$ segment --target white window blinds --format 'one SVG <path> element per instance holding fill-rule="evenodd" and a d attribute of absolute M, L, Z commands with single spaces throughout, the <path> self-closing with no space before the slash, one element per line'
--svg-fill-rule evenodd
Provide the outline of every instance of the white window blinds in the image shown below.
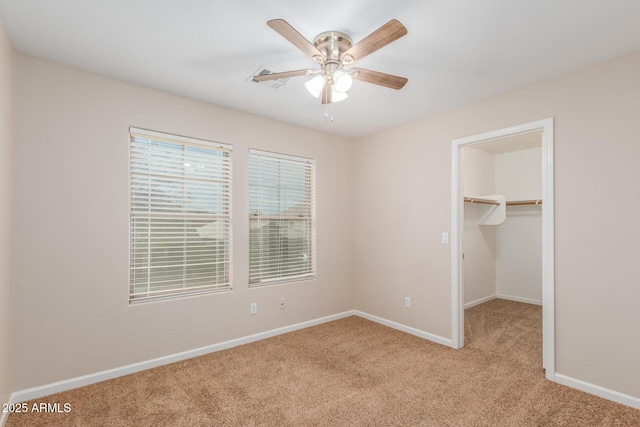
<path fill-rule="evenodd" d="M 249 279 L 251 287 L 280 282 L 310 279 L 315 277 L 315 164 L 314 160 L 254 150 L 250 150 L 249 167 L 250 272 Z"/>
<path fill-rule="evenodd" d="M 138 129 L 130 128 L 130 301 L 134 301 L 218 290 L 231 289 L 231 146 Z"/>

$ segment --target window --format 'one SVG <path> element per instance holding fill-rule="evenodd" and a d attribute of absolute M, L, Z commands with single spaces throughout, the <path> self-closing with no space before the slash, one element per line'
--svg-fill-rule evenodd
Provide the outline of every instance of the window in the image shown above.
<path fill-rule="evenodd" d="M 130 128 L 130 302 L 220 290 L 229 290 L 231 285 L 231 147 L 221 144 L 138 129 Z"/>
<path fill-rule="evenodd" d="M 249 165 L 250 270 L 249 275 L 250 286 L 258 286 L 289 281 L 313 279 L 315 274 L 315 161 L 308 159 L 271 153 L 250 149 Z"/>

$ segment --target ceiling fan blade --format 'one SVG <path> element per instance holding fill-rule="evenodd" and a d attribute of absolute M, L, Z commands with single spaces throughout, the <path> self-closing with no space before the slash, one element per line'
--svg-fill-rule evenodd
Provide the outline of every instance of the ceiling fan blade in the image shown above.
<path fill-rule="evenodd" d="M 304 69 L 302 70 L 296 70 L 292 71 L 282 72 L 267 74 L 253 76 L 253 80 L 260 82 L 265 81 L 275 80 L 294 77 L 313 74 L 317 74 L 318 70 Z"/>
<path fill-rule="evenodd" d="M 339 59 L 345 63 L 353 63 L 360 60 L 387 45 L 407 34 L 407 28 L 396 19 L 392 19 L 344 52 Z"/>
<path fill-rule="evenodd" d="M 312 59 L 321 63 L 324 59 L 324 55 L 310 42 L 306 39 L 286 21 L 282 19 L 275 19 L 267 22 L 267 25 L 277 32 L 286 39 L 297 47 L 304 53 Z"/>
<path fill-rule="evenodd" d="M 397 90 L 402 89 L 409 79 L 403 77 L 355 67 L 349 70 L 349 74 L 351 74 L 354 79 L 386 87 Z"/>

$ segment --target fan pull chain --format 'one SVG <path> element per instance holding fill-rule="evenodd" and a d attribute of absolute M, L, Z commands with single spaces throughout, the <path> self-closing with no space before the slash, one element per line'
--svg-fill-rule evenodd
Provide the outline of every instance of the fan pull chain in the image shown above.
<path fill-rule="evenodd" d="M 332 103 L 329 103 L 325 104 L 325 111 L 324 118 L 331 123 L 332 123 L 334 119 L 333 114 L 333 108 Z"/>

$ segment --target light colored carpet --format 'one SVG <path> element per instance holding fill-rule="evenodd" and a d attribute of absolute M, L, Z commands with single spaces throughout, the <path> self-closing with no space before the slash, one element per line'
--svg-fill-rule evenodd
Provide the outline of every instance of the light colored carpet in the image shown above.
<path fill-rule="evenodd" d="M 70 413 L 37 414 L 11 414 L 6 427 L 32 426 L 394 426 L 640 426 L 640 411 L 547 381 L 541 368 L 541 315 L 539 307 L 502 300 L 495 300 L 467 310 L 466 334 L 468 344 L 462 350 L 453 350 L 357 317 L 352 317 L 261 341 L 39 399 L 35 402 L 69 402 L 72 408 Z"/>

